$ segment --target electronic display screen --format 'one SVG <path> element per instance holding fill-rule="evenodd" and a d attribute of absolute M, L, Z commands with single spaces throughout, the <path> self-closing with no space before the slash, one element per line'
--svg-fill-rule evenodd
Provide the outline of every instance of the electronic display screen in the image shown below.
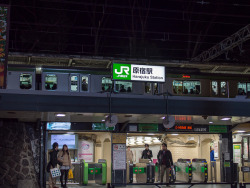
<path fill-rule="evenodd" d="M 71 122 L 47 122 L 47 130 L 70 130 L 71 128 Z"/>

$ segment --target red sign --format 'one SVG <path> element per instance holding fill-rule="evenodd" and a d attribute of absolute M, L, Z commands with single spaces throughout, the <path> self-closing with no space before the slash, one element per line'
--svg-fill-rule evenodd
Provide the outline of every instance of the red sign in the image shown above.
<path fill-rule="evenodd" d="M 192 76 L 188 75 L 182 75 L 182 78 L 190 78 Z"/>
<path fill-rule="evenodd" d="M 190 125 L 178 125 L 174 127 L 176 128 L 174 129 L 179 130 L 191 130 L 194 128 Z"/>

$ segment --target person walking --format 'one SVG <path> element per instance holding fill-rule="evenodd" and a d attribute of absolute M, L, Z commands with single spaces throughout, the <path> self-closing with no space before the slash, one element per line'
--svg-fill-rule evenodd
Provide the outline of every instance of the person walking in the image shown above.
<path fill-rule="evenodd" d="M 53 142 L 52 148 L 53 146 L 53 150 L 49 153 L 50 159 L 49 166 L 50 164 L 50 169 L 55 168 L 56 168 L 57 164 L 59 164 L 58 157 L 57 159 L 58 151 L 58 144 L 56 141 L 54 144 Z M 56 184 L 56 176 L 54 179 L 51 174 L 50 172 L 49 179 L 49 188 L 59 188 L 55 186 Z"/>
<path fill-rule="evenodd" d="M 133 152 L 131 150 L 130 146 L 127 147 L 126 155 L 127 157 L 127 162 L 128 160 L 131 165 L 133 162 Z"/>
<path fill-rule="evenodd" d="M 163 179 L 165 171 L 166 171 L 166 181 L 167 187 L 170 187 L 169 182 L 170 167 L 173 166 L 172 154 L 171 153 L 167 148 L 167 144 L 165 143 L 163 143 L 162 146 L 162 150 L 160 150 L 158 154 L 160 159 L 161 159 L 160 163 L 161 173 L 161 183 L 163 183 Z"/>
<path fill-rule="evenodd" d="M 151 159 L 153 157 L 152 152 L 153 151 L 149 150 L 149 145 L 147 144 L 145 144 L 145 150 L 143 150 L 142 154 L 141 159 Z"/>
<path fill-rule="evenodd" d="M 161 176 L 161 170 L 162 156 L 161 154 L 163 150 L 162 149 L 160 150 L 159 151 L 157 155 L 158 165 L 158 177 L 157 181 L 160 182 Z"/>
<path fill-rule="evenodd" d="M 60 180 L 61 184 L 61 187 L 66 188 L 67 186 L 68 174 L 69 170 L 72 166 L 71 162 L 71 158 L 68 150 L 68 146 L 65 144 L 64 144 L 62 149 L 59 153 L 58 155 L 58 159 L 62 164 L 60 168 L 61 174 Z M 66 184 L 63 184 L 63 177 L 64 175 L 65 183 Z"/>

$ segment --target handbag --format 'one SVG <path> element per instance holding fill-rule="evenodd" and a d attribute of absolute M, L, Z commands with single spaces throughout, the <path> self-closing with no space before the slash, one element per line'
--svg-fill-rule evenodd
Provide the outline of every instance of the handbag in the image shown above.
<path fill-rule="evenodd" d="M 59 169 L 57 168 L 52 168 L 54 169 L 50 169 L 50 170 L 52 177 L 52 178 L 61 176 L 61 173 Z"/>
<path fill-rule="evenodd" d="M 71 168 L 68 173 L 68 179 L 73 179 L 73 173 Z"/>

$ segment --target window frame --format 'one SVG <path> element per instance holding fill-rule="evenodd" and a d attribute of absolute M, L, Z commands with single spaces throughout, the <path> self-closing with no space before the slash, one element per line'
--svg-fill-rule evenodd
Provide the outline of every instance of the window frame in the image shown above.
<path fill-rule="evenodd" d="M 19 88 L 23 90 L 23 89 L 26 90 L 31 90 L 33 87 L 33 74 L 31 73 L 20 73 L 19 78 Z M 20 78 L 21 80 L 21 75 L 30 75 L 31 77 L 31 84 L 30 82 L 31 87 L 26 89 L 27 88 L 21 88 L 21 82 Z"/>
<path fill-rule="evenodd" d="M 193 80 L 177 79 L 173 79 L 172 82 L 172 91 L 173 95 L 186 96 L 197 96 L 202 95 L 202 90 L 201 81 L 199 80 Z M 184 83 L 186 82 L 199 82 L 200 90 L 198 94 L 195 92 L 192 94 L 189 92 L 186 94 L 184 92 Z M 177 93 L 179 92 L 177 90 L 175 94 L 174 89 L 174 83 L 175 81 L 182 82 L 181 85 L 181 93 Z"/>
<path fill-rule="evenodd" d="M 46 73 L 44 78 L 44 88 L 46 91 L 56 91 L 58 89 L 58 75 L 57 74 L 50 74 L 50 73 Z M 52 89 L 53 88 L 53 85 L 51 89 L 48 89 L 46 88 L 46 78 L 48 75 L 54 75 L 56 77 L 56 89 Z M 53 84 L 54 85 L 54 84 Z"/>

